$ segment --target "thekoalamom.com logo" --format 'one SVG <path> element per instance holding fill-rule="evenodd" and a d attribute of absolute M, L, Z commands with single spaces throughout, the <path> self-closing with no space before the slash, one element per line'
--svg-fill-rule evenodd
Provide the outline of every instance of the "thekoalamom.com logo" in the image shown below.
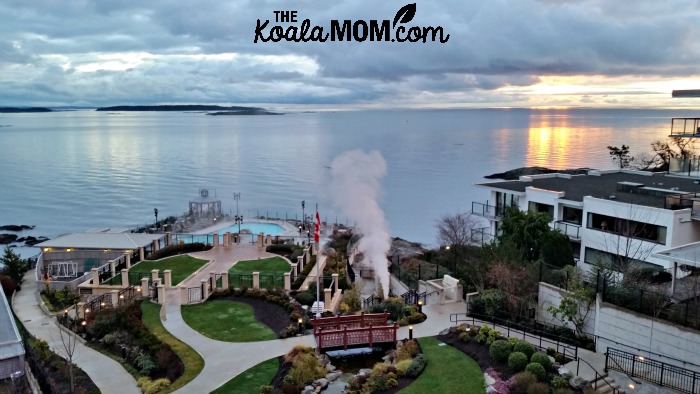
<path fill-rule="evenodd" d="M 360 42 L 369 41 L 425 43 L 429 41 L 434 42 L 446 43 L 451 36 L 445 33 L 443 27 L 439 26 L 435 27 L 405 26 L 416 14 L 416 2 L 404 6 L 396 12 L 393 21 L 387 20 L 338 20 L 334 19 L 330 21 L 330 32 L 326 32 L 322 26 L 312 26 L 310 19 L 304 19 L 300 26 L 286 26 L 277 25 L 269 26 L 270 20 L 262 22 L 258 18 L 255 33 L 254 44 L 259 41 L 266 42 L 292 41 L 297 42 L 355 41 Z M 297 11 L 274 11 L 276 23 L 297 23 Z"/>

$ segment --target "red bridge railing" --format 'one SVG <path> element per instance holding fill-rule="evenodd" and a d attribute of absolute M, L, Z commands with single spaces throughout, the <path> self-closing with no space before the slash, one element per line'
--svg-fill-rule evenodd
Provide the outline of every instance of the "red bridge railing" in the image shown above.
<path fill-rule="evenodd" d="M 367 345 L 371 347 L 376 343 L 396 342 L 396 338 L 398 327 L 396 324 L 392 325 L 388 325 L 388 315 L 386 312 L 381 314 L 367 314 L 321 318 L 314 319 L 314 334 L 316 338 L 319 349 L 328 348 L 343 347 L 346 351 L 348 346 L 363 345 Z"/>

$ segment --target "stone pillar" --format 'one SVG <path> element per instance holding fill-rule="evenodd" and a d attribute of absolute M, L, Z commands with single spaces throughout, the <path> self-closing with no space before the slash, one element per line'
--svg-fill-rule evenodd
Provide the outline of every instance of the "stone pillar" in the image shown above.
<path fill-rule="evenodd" d="M 215 247 L 219 246 L 219 240 L 218 233 L 214 233 L 216 234 L 213 234 L 213 244 L 212 242 L 213 247 Z"/>
<path fill-rule="evenodd" d="M 228 273 L 229 272 L 225 271 L 221 273 L 222 283 L 222 288 L 225 290 L 229 288 Z"/>
<path fill-rule="evenodd" d="M 270 234 L 267 234 L 265 239 L 265 243 L 266 245 L 270 245 L 272 241 L 271 236 Z"/>
<path fill-rule="evenodd" d="M 255 289 L 259 289 L 260 287 L 260 282 L 259 277 L 260 273 L 258 272 L 254 272 L 252 273 L 253 287 Z"/>
<path fill-rule="evenodd" d="M 126 269 L 122 269 L 121 272 L 121 281 L 122 287 L 129 287 L 129 281 L 128 270 Z"/>
<path fill-rule="evenodd" d="M 327 289 L 323 289 L 324 293 L 324 297 L 325 309 L 330 309 L 331 305 L 331 289 L 329 288 L 325 288 Z"/>
<path fill-rule="evenodd" d="M 297 258 L 298 273 L 301 273 L 304 267 L 304 261 L 303 256 L 299 255 Z"/>
<path fill-rule="evenodd" d="M 304 253 L 305 259 L 307 262 L 310 261 L 310 252 L 309 247 L 308 247 L 304 249 Z"/>
<path fill-rule="evenodd" d="M 156 239 L 152 241 L 152 251 L 155 252 L 159 250 L 159 241 L 160 240 Z"/>
<path fill-rule="evenodd" d="M 337 294 L 339 286 L 338 285 L 339 278 L 339 274 L 335 273 L 331 275 L 334 283 L 334 290 Z"/>
<path fill-rule="evenodd" d="M 172 271 L 170 270 L 164 270 L 164 285 L 166 289 L 171 289 L 172 287 Z"/>
<path fill-rule="evenodd" d="M 284 273 L 284 287 L 285 291 L 290 291 L 291 289 L 291 275 L 289 272 L 285 272 L 287 273 Z"/>
<path fill-rule="evenodd" d="M 257 240 L 258 246 L 263 247 L 264 245 L 264 235 L 261 231 L 258 235 L 258 239 Z"/>
<path fill-rule="evenodd" d="M 92 285 L 95 286 L 100 284 L 99 279 L 99 272 L 98 268 L 93 268 L 92 267 L 91 272 Z"/>
<path fill-rule="evenodd" d="M 143 297 L 147 297 L 149 296 L 149 292 L 148 283 L 149 279 L 147 277 L 143 277 L 142 279 L 141 277 L 141 294 Z"/>
<path fill-rule="evenodd" d="M 139 247 L 139 261 L 143 261 L 144 259 L 144 247 Z"/>
<path fill-rule="evenodd" d="M 213 293 L 215 289 L 217 289 L 216 279 L 216 275 L 215 271 L 210 271 L 209 280 L 212 285 L 211 288 L 211 289 Z"/>
<path fill-rule="evenodd" d="M 223 234 L 223 246 L 226 247 L 230 246 L 230 233 L 227 232 Z"/>
<path fill-rule="evenodd" d="M 166 232 L 166 246 L 169 246 L 173 244 L 173 240 L 172 233 L 170 232 Z"/>
<path fill-rule="evenodd" d="M 162 304 L 166 301 L 164 299 L 165 297 L 165 289 L 162 283 L 157 286 L 157 290 L 158 304 Z"/>
<path fill-rule="evenodd" d="M 116 290 L 114 290 L 110 293 L 112 305 L 114 307 L 118 305 L 119 304 L 118 291 Z"/>
<path fill-rule="evenodd" d="M 77 318 L 83 320 L 81 319 L 85 319 L 85 303 L 83 302 L 79 302 L 77 305 L 76 314 Z"/>
<path fill-rule="evenodd" d="M 153 281 L 157 281 L 159 278 L 158 273 L 159 275 L 159 270 L 157 269 L 153 269 L 151 272 L 151 280 Z"/>
<path fill-rule="evenodd" d="M 116 261 L 114 260 L 110 260 L 109 263 L 109 265 L 111 276 L 112 277 L 116 276 Z"/>
<path fill-rule="evenodd" d="M 206 279 L 202 279 L 201 281 L 201 285 L 203 290 L 202 295 L 202 301 L 206 300 L 209 296 L 209 290 L 207 285 L 207 281 Z"/>
<path fill-rule="evenodd" d="M 298 266 L 299 265 L 298 263 L 294 263 L 293 265 L 292 263 L 292 271 L 295 278 L 298 277 L 299 273 Z"/>
<path fill-rule="evenodd" d="M 180 291 L 181 305 L 185 305 L 189 304 L 189 300 L 188 289 L 186 286 L 181 286 L 179 287 Z"/>
<path fill-rule="evenodd" d="M 127 270 L 131 268 L 131 253 L 124 253 L 123 257 L 124 256 L 126 268 Z"/>

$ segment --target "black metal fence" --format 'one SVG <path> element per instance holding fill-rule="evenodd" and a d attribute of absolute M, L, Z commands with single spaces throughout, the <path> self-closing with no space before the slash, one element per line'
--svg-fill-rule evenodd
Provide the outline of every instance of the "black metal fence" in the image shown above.
<path fill-rule="evenodd" d="M 576 267 L 574 266 L 568 266 L 560 267 L 548 264 L 543 262 L 539 262 L 539 282 L 547 283 L 564 289 L 568 291 L 568 289 L 572 281 L 570 270 L 565 267 Z"/>
<path fill-rule="evenodd" d="M 648 381 L 663 387 L 667 387 L 683 393 L 693 394 L 700 393 L 700 373 L 637 355 L 613 348 L 608 348 L 606 355 L 605 370 L 613 370 L 621 372 L 633 377 L 637 377 Z"/>

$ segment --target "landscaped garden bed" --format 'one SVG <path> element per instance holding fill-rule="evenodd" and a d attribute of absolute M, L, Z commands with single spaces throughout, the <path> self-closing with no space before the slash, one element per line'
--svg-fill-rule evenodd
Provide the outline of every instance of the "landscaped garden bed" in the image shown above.
<path fill-rule="evenodd" d="M 66 308 L 73 307 L 81 298 L 79 294 L 67 288 L 60 290 L 51 289 L 47 284 L 46 288 L 40 292 L 41 297 L 50 313 L 60 313 Z"/>
<path fill-rule="evenodd" d="M 206 264 L 207 260 L 198 259 L 188 255 L 180 255 L 156 261 L 150 260 L 145 260 L 133 266 L 129 270 L 129 284 L 137 286 L 141 284 L 141 278 L 146 277 L 150 279 L 152 270 L 157 269 L 162 277 L 164 270 L 172 270 L 171 276 L 172 286 L 176 286 L 182 281 Z M 110 285 L 122 285 L 121 272 L 114 277 L 104 283 Z"/>

